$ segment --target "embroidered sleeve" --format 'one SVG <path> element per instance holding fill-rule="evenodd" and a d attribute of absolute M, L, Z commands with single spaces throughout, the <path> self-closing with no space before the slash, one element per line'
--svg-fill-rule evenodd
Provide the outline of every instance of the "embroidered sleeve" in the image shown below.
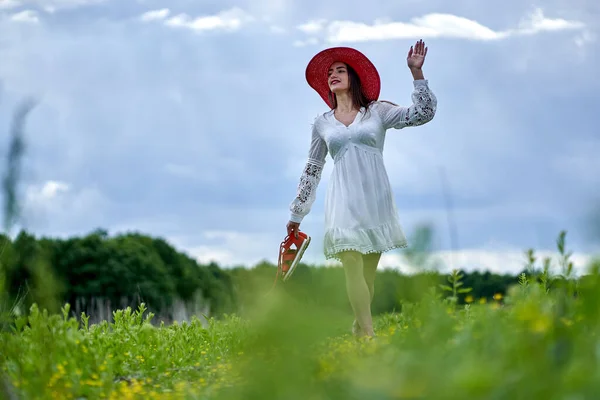
<path fill-rule="evenodd" d="M 429 88 L 427 80 L 417 80 L 413 82 L 414 88 L 411 96 L 413 103 L 410 107 L 399 106 L 389 102 L 383 101 L 378 102 L 380 113 L 385 129 L 393 128 L 397 129 L 401 129 L 405 127 L 416 126 L 422 125 L 432 120 L 436 112 L 437 106 L 437 99 L 434 94 Z"/>
<path fill-rule="evenodd" d="M 315 121 L 312 128 L 312 136 L 310 148 L 307 161 L 301 174 L 296 196 L 290 205 L 291 216 L 289 220 L 300 223 L 305 216 L 309 213 L 316 198 L 316 191 L 320 181 L 323 168 L 325 164 L 325 159 L 328 152 L 327 146 L 324 140 L 319 134 L 317 130 Z"/>

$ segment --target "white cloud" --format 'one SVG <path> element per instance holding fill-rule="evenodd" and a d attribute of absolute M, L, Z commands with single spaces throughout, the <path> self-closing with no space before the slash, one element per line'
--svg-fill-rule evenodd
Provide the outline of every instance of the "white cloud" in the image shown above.
<path fill-rule="evenodd" d="M 236 257 L 230 250 L 226 249 L 219 248 L 215 248 L 208 246 L 200 246 L 189 249 L 189 253 L 193 255 L 198 262 L 202 264 L 207 264 L 213 262 L 221 266 L 224 265 L 240 265 L 244 264 L 246 260 Z"/>
<path fill-rule="evenodd" d="M 33 224 L 38 227 L 46 224 L 50 227 L 86 225 L 91 222 L 92 226 L 102 218 L 108 202 L 101 192 L 95 188 L 91 187 L 76 188 L 66 182 L 54 180 L 49 180 L 42 183 L 27 185 L 25 189 L 23 202 L 22 219 L 25 226 Z"/>
<path fill-rule="evenodd" d="M 46 182 L 42 187 L 40 191 L 41 197 L 45 199 L 51 199 L 55 197 L 60 193 L 67 192 L 70 186 L 66 182 L 55 181 L 51 180 Z"/>
<path fill-rule="evenodd" d="M 197 17 L 193 18 L 184 13 L 176 15 L 166 20 L 165 23 L 167 26 L 179 28 L 186 28 L 198 32 L 217 30 L 228 31 L 236 31 L 246 24 L 254 20 L 254 18 L 240 8 L 235 7 L 221 12 L 215 15 Z"/>
<path fill-rule="evenodd" d="M 349 21 L 334 21 L 329 24 L 328 29 L 327 41 L 331 43 L 337 43 L 382 40 L 390 39 L 448 37 L 482 40 L 495 40 L 504 36 L 474 21 L 448 14 L 430 14 L 423 17 L 413 19 L 411 23 L 395 22 L 384 23 L 377 20 L 373 25 Z"/>
<path fill-rule="evenodd" d="M 0 10 L 5 9 L 10 9 L 15 8 L 21 5 L 21 2 L 17 0 L 0 0 Z"/>
<path fill-rule="evenodd" d="M 496 31 L 476 21 L 451 14 L 433 13 L 411 19 L 409 22 L 402 22 L 379 19 L 370 25 L 363 22 L 340 20 L 312 19 L 295 27 L 309 37 L 305 40 L 296 40 L 292 45 L 299 47 L 318 44 L 320 35 L 327 42 L 336 44 L 357 42 L 411 38 L 435 38 L 442 37 L 486 41 L 499 40 L 518 35 L 530 35 L 548 31 L 579 30 L 586 26 L 581 22 L 546 18 L 541 9 L 537 9 L 532 13 L 520 21 L 517 28 L 500 31 Z M 172 12 L 167 8 L 148 11 L 140 16 L 141 21 L 164 21 L 165 25 L 172 27 L 186 28 L 198 32 L 218 30 L 227 31 L 237 31 L 248 23 L 258 20 L 253 16 L 237 6 L 214 15 L 206 15 L 195 17 L 182 13 L 167 18 Z M 265 15 L 260 19 L 267 24 L 271 33 L 280 34 L 286 31 L 282 26 L 271 24 L 272 17 Z M 589 40 L 589 36 L 579 37 L 579 42 Z"/>
<path fill-rule="evenodd" d="M 168 239 L 179 248 L 183 248 L 188 253 L 202 263 L 215 262 L 221 266 L 228 267 L 240 265 L 249 266 L 254 265 L 263 260 L 267 259 L 273 262 L 277 262 L 277 258 L 279 242 L 274 241 L 272 237 L 260 232 L 245 232 L 220 230 L 218 231 L 204 231 L 201 238 L 202 242 L 217 242 L 213 244 L 191 245 L 191 243 L 197 243 L 197 239 L 172 237 Z"/>
<path fill-rule="evenodd" d="M 149 21 L 162 20 L 166 18 L 170 13 L 170 11 L 167 7 L 162 9 L 153 10 L 143 13 L 140 17 L 141 20 L 146 22 Z"/>
<path fill-rule="evenodd" d="M 587 58 L 590 53 L 590 49 L 593 53 L 592 45 L 597 41 L 597 36 L 592 30 L 586 29 L 575 36 L 573 40 L 577 50 L 578 57 L 580 62 L 584 62 Z"/>
<path fill-rule="evenodd" d="M 19 12 L 11 16 L 11 20 L 16 22 L 35 23 L 39 23 L 39 18 L 37 12 L 36 12 L 32 10 L 25 10 L 20 12 Z"/>
<path fill-rule="evenodd" d="M 170 242 L 182 249 L 202 263 L 215 262 L 224 268 L 242 265 L 248 268 L 264 260 L 276 264 L 277 260 L 279 242 L 260 233 L 245 233 L 234 231 L 206 231 L 202 237 L 203 245 L 189 245 L 196 240 L 184 240 L 180 238 L 169 238 Z M 449 272 L 454 268 L 469 271 L 487 271 L 500 274 L 517 274 L 525 268 L 526 263 L 525 250 L 508 246 L 485 246 L 481 248 L 463 249 L 455 251 L 431 251 L 428 263 L 429 268 L 436 264 L 438 271 L 445 273 Z M 408 274 L 419 272 L 419 266 L 410 265 L 399 250 L 383 254 L 379 265 L 380 269 L 393 269 Z M 552 260 L 551 272 L 556 273 L 561 272 L 558 262 L 558 255 L 557 251 L 536 250 L 536 268 L 541 268 L 543 258 L 548 257 Z M 575 273 L 579 274 L 585 271 L 592 259 L 592 255 L 575 253 L 570 259 L 574 264 Z M 342 266 L 337 260 L 324 261 L 323 257 L 316 257 L 308 255 L 303 258 L 304 262 L 315 265 L 336 266 Z M 313 243 L 310 247 L 317 247 L 320 243 Z M 213 244 L 207 244 L 206 241 L 217 241 Z"/>
<path fill-rule="evenodd" d="M 585 30 L 575 37 L 574 41 L 577 46 L 581 48 L 582 47 L 586 46 L 587 44 L 592 43 L 596 41 L 597 37 L 594 33 L 588 30 Z"/>
<path fill-rule="evenodd" d="M 314 34 L 325 30 L 327 42 L 336 44 L 358 42 L 413 38 L 438 38 L 442 37 L 483 41 L 493 41 L 519 35 L 529 35 L 547 31 L 577 30 L 586 27 L 582 22 L 546 18 L 541 9 L 537 9 L 530 15 L 521 21 L 518 28 L 501 31 L 496 31 L 476 21 L 466 18 L 451 14 L 433 13 L 412 19 L 408 22 L 396 22 L 384 20 L 377 20 L 371 25 L 362 22 L 346 21 L 332 21 L 325 27 L 325 21 L 310 21 L 298 27 L 307 34 Z"/>
<path fill-rule="evenodd" d="M 497 250 L 485 248 L 481 249 L 467 249 L 455 251 L 444 251 L 432 252 L 431 258 L 440 262 L 440 272 L 448 273 L 454 268 L 468 271 L 481 270 L 487 270 L 493 273 L 514 275 L 522 271 L 526 265 L 526 259 L 524 251 L 519 249 L 511 249 Z M 417 270 L 408 264 L 402 255 L 389 253 L 382 256 L 380 266 L 385 269 L 397 269 L 404 273 L 411 273 Z M 555 274 L 563 272 L 558 263 L 558 253 L 550 251 L 536 251 L 536 268 L 541 268 L 543 258 L 548 257 L 552 260 L 551 272 Z M 570 258 L 574 265 L 575 273 L 580 274 L 585 272 L 592 257 L 584 254 L 575 254 Z"/>
<path fill-rule="evenodd" d="M 29 204 L 41 204 L 46 203 L 54 199 L 62 193 L 68 192 L 70 188 L 69 184 L 59 181 L 50 180 L 40 185 L 30 186 L 27 191 L 26 202 Z"/>
<path fill-rule="evenodd" d="M 34 184 L 26 187 L 23 205 L 23 218 L 27 220 L 33 219 L 37 220 L 41 217 L 45 217 L 58 209 L 61 205 L 65 205 L 64 200 L 69 194 L 71 188 L 68 183 L 59 181 L 50 180 L 40 184 Z"/>
<path fill-rule="evenodd" d="M 0 9 L 9 9 L 21 6 L 32 6 L 39 7 L 50 13 L 63 9 L 69 9 L 102 3 L 108 0 L 0 0 Z"/>
<path fill-rule="evenodd" d="M 324 19 L 320 19 L 318 20 L 312 20 L 307 22 L 307 23 L 299 25 L 297 28 L 307 34 L 312 34 L 317 33 L 322 31 L 326 25 L 327 21 Z"/>
<path fill-rule="evenodd" d="M 512 33 L 519 34 L 534 34 L 545 31 L 556 31 L 580 29 L 585 27 L 584 23 L 577 21 L 570 21 L 558 18 L 556 19 L 550 19 L 545 17 L 542 10 L 538 8 L 520 23 L 519 28 Z"/>

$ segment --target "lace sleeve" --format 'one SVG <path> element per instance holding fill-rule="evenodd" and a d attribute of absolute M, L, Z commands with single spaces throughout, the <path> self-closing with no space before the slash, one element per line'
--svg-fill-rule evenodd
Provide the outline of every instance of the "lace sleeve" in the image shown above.
<path fill-rule="evenodd" d="M 432 120 L 436 112 L 437 106 L 437 99 L 428 86 L 428 80 L 417 80 L 413 82 L 414 90 L 411 95 L 413 103 L 410 107 L 399 106 L 387 101 L 378 101 L 380 115 L 385 129 L 393 128 L 397 129 L 401 129 L 405 127 L 422 125 Z"/>
<path fill-rule="evenodd" d="M 297 190 L 297 194 L 290 206 L 291 215 L 290 220 L 295 222 L 300 223 L 305 216 L 309 213 L 316 198 L 316 191 L 321 178 L 321 174 L 325 164 L 325 159 L 328 152 L 327 146 L 325 142 L 318 132 L 315 121 L 312 127 L 312 136 L 308 159 L 302 172 Z"/>

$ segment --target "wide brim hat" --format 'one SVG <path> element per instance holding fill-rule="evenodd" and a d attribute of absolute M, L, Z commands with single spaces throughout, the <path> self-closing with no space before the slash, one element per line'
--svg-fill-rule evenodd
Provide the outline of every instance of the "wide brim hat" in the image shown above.
<path fill-rule="evenodd" d="M 342 62 L 353 68 L 359 76 L 364 93 L 370 102 L 378 99 L 380 92 L 381 85 L 379 73 L 373 63 L 362 53 L 355 49 L 347 47 L 333 47 L 321 51 L 314 56 L 308 63 L 305 73 L 308 84 L 317 92 L 330 108 L 334 108 L 329 99 L 328 71 L 332 64 L 336 62 Z"/>

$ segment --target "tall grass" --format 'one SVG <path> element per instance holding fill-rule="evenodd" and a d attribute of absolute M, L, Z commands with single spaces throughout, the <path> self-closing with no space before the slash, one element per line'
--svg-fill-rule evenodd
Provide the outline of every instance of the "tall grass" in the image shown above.
<path fill-rule="evenodd" d="M 0 353 L 5 355 L 4 372 L 22 398 L 111 399 L 397 399 L 593 399 L 600 389 L 599 355 L 600 339 L 600 263 L 590 264 L 587 276 L 578 279 L 570 275 L 572 265 L 564 234 L 557 239 L 558 261 L 565 268 L 556 275 L 537 266 L 534 252 L 529 252 L 524 264 L 531 267 L 506 294 L 486 303 L 456 304 L 455 293 L 463 288 L 460 274 L 452 274 L 446 288 L 431 286 L 425 280 L 418 289 L 423 295 L 419 302 L 402 304 L 402 312 L 383 315 L 375 319 L 377 338 L 373 340 L 356 339 L 350 335 L 352 316 L 336 308 L 299 299 L 282 284 L 268 297 L 262 298 L 245 318 L 230 315 L 219 321 L 212 319 L 206 327 L 194 318 L 189 322 L 154 326 L 151 322 L 153 317 L 144 307 L 114 311 L 112 321 L 91 325 L 85 313 L 78 319 L 70 317 L 70 308 L 66 304 L 61 315 L 52 315 L 34 306 L 30 314 L 16 319 L 13 333 L 2 333 Z"/>

